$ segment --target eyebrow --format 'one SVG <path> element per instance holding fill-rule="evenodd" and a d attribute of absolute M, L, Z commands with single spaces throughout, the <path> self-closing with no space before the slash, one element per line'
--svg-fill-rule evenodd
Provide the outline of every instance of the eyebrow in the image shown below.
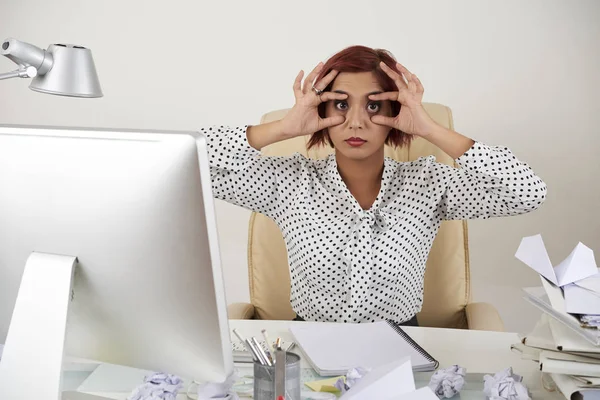
<path fill-rule="evenodd" d="M 367 97 L 371 95 L 383 93 L 383 91 L 374 91 L 366 94 L 365 97 Z M 350 98 L 350 94 L 342 90 L 334 90 L 333 92 L 337 93 L 342 94 L 348 95 Z"/>

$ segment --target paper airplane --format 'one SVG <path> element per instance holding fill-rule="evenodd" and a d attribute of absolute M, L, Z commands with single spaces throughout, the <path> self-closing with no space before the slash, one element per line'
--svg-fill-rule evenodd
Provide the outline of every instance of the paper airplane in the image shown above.
<path fill-rule="evenodd" d="M 563 308 L 563 312 L 579 314 L 600 314 L 600 271 L 597 267 L 592 249 L 579 242 L 569 256 L 554 268 L 551 262 L 540 234 L 523 238 L 515 255 L 520 260 L 544 277 L 552 285 L 544 284 L 547 293 L 550 289 L 556 294 L 556 289 L 561 289 L 564 296 L 564 303 L 559 307 L 553 302 L 553 308 Z"/>

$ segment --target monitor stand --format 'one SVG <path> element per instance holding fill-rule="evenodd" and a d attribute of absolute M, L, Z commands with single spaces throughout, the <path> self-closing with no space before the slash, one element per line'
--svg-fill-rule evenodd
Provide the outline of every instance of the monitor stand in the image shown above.
<path fill-rule="evenodd" d="M 34 252 L 27 259 L 0 364 L 0 399 L 11 400 L 59 400 L 63 397 L 62 388 L 62 378 L 67 320 L 69 307 L 72 297 L 72 286 L 77 257 Z M 64 392 L 64 399 L 83 400 L 101 399 L 100 397 L 74 392 Z"/>

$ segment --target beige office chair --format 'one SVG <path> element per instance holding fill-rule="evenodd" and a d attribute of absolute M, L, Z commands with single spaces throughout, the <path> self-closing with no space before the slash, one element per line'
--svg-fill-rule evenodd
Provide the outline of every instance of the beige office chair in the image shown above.
<path fill-rule="evenodd" d="M 425 275 L 424 302 L 418 320 L 421 326 L 504 331 L 503 323 L 496 309 L 488 303 L 470 303 L 470 280 L 467 225 L 466 221 L 443 221 L 428 258 Z M 296 316 L 290 305 L 290 281 L 286 248 L 281 232 L 275 223 L 264 215 L 252 213 L 249 225 L 248 260 L 249 283 L 251 304 L 235 303 L 228 306 L 229 319 L 260 319 L 291 320 Z M 396 149 L 386 146 L 385 152 L 387 156 L 400 161 L 412 161 L 422 156 L 435 155 L 438 162 L 456 166 L 454 160 L 435 146 L 423 139 L 417 137 L 409 147 Z M 309 136 L 291 139 L 268 146 L 262 150 L 263 155 L 278 156 L 286 156 L 297 152 L 314 159 L 325 157 L 334 150 L 328 146 L 307 150 L 306 146 Z M 425 107 L 430 116 L 441 125 L 452 128 L 453 124 L 451 110 L 447 107 L 439 104 L 425 103 Z M 287 110 L 279 110 L 264 115 L 261 122 L 267 122 L 283 118 Z"/>

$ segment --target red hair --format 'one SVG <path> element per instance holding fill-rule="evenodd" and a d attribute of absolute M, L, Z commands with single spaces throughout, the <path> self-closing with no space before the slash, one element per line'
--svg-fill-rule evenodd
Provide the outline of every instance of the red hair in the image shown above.
<path fill-rule="evenodd" d="M 393 80 L 379 67 L 382 61 L 393 70 L 399 73 L 396 67 L 396 61 L 393 55 L 389 51 L 381 49 L 374 49 L 364 46 L 356 45 L 344 49 L 331 57 L 324 65 L 316 81 L 320 80 L 332 70 L 336 70 L 340 72 L 373 72 L 378 82 L 384 91 L 397 91 L 398 89 Z M 396 129 L 391 129 L 384 143 L 395 147 L 408 145 L 412 139 L 412 135 L 403 132 Z M 325 145 L 326 141 L 333 148 L 333 143 L 330 138 L 326 129 L 315 132 L 312 135 L 307 145 L 308 150 L 314 146 L 318 146 Z M 401 105 L 397 102 L 392 102 L 392 116 L 398 115 Z M 321 103 L 318 107 L 319 116 L 325 119 L 325 111 L 326 103 Z M 335 79 L 325 89 L 325 91 L 330 91 Z"/>

